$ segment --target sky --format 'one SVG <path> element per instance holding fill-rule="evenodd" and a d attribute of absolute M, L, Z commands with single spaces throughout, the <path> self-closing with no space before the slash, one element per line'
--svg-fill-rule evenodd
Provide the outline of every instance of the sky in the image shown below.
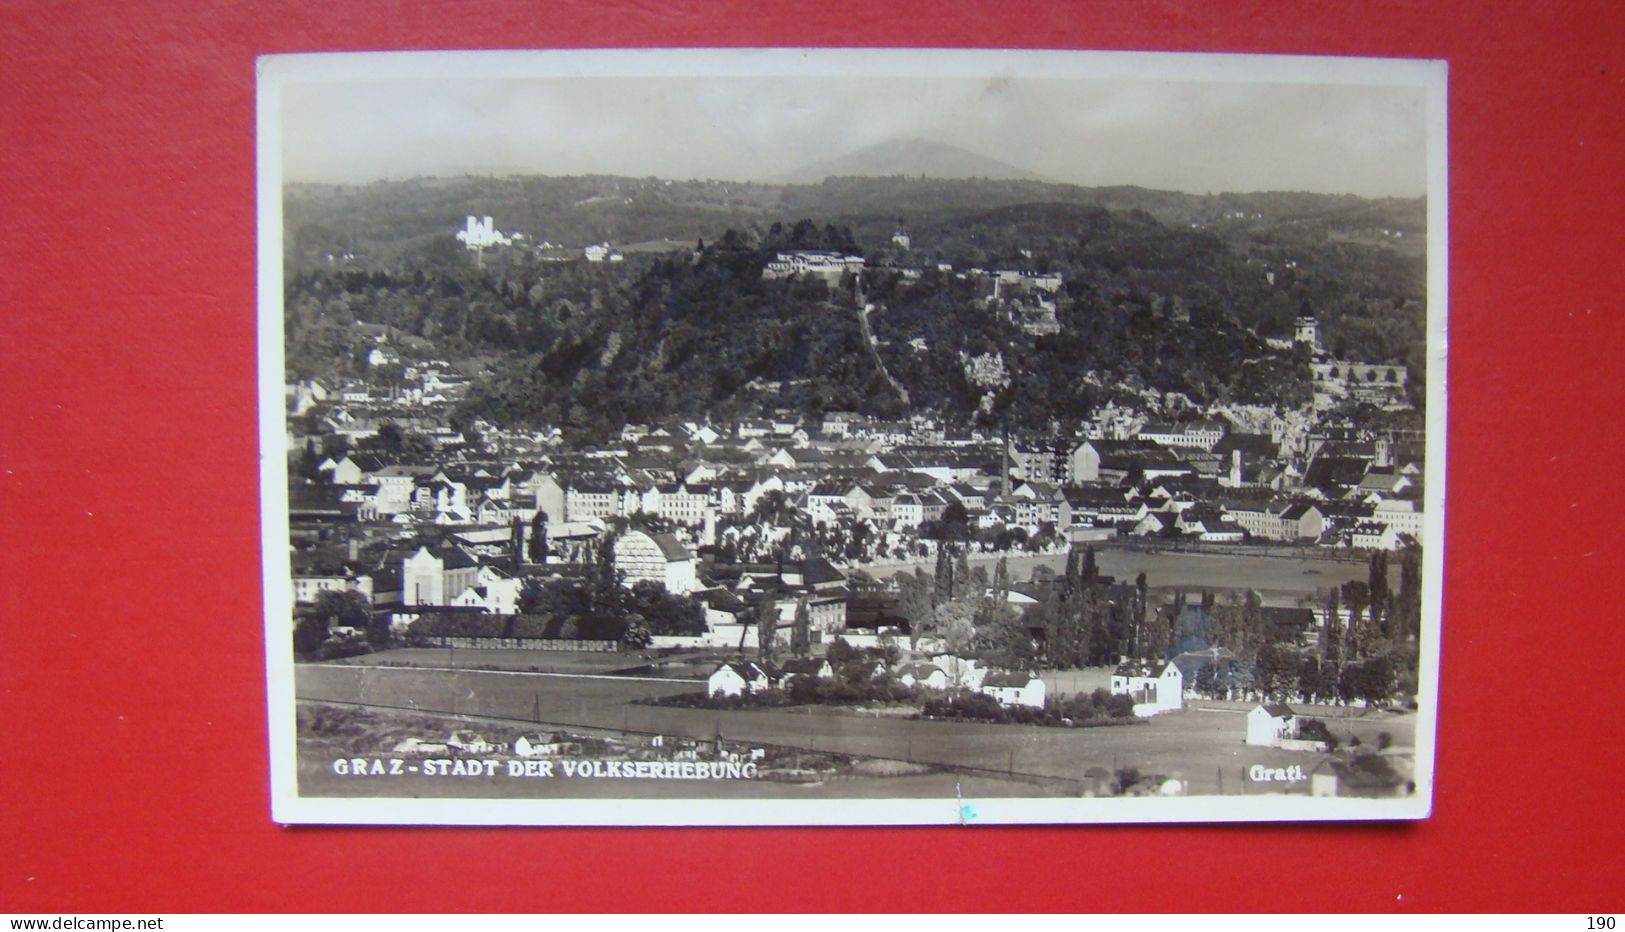
<path fill-rule="evenodd" d="M 282 92 L 283 177 L 287 180 L 355 183 L 433 175 L 481 174 L 612 175 L 758 182 L 883 141 L 921 139 L 957 146 L 1054 180 L 1085 185 L 1132 185 L 1193 192 L 1288 190 L 1410 197 L 1426 193 L 1425 93 L 1420 87 L 1109 78 L 813 76 L 788 77 L 545 77 L 286 82 Z"/>

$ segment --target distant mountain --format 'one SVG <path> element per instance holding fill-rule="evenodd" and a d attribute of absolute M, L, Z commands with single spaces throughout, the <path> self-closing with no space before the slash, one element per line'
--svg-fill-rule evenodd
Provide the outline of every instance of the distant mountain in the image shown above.
<path fill-rule="evenodd" d="M 954 179 L 984 178 L 1002 180 L 1045 181 L 1043 177 L 1035 173 L 986 156 L 944 143 L 916 139 L 887 141 L 862 148 L 838 157 L 813 163 L 770 180 L 778 183 L 795 184 L 817 184 L 830 177 L 881 177 L 900 176 Z"/>

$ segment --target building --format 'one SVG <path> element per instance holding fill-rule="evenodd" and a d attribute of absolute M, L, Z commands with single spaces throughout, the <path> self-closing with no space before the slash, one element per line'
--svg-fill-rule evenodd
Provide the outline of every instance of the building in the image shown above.
<path fill-rule="evenodd" d="M 564 519 L 572 521 L 620 516 L 622 507 L 622 488 L 610 482 L 581 481 L 571 483 L 564 493 Z"/>
<path fill-rule="evenodd" d="M 1297 717 L 1295 711 L 1283 704 L 1260 704 L 1248 713 L 1246 743 L 1253 746 L 1278 747 L 1285 741 L 1294 738 L 1297 733 Z"/>
<path fill-rule="evenodd" d="M 943 690 L 948 688 L 949 680 L 946 672 L 934 664 L 921 662 L 903 664 L 895 672 L 894 676 L 903 685 L 911 688 L 916 686 L 928 689 Z"/>
<path fill-rule="evenodd" d="M 827 660 L 815 658 L 785 660 L 778 668 L 786 681 L 796 677 L 809 677 L 815 679 L 830 679 L 834 677 L 833 668 Z"/>
<path fill-rule="evenodd" d="M 515 756 L 525 758 L 544 757 L 565 754 L 580 754 L 582 745 L 578 742 L 565 742 L 555 740 L 552 736 L 541 734 L 525 734 L 516 739 L 513 746 Z"/>
<path fill-rule="evenodd" d="M 1280 514 L 1280 530 L 1278 539 L 1290 541 L 1297 540 L 1318 540 L 1326 526 L 1325 516 L 1316 505 L 1308 503 L 1297 503 L 1287 506 Z"/>
<path fill-rule="evenodd" d="M 512 238 L 495 230 L 492 216 L 484 216 L 481 220 L 468 214 L 464 230 L 456 232 L 456 239 L 461 242 L 471 251 L 499 245 L 511 245 Z"/>
<path fill-rule="evenodd" d="M 722 663 L 707 679 L 707 694 L 713 697 L 738 697 L 747 692 L 755 692 L 772 688 L 777 678 L 774 671 L 770 668 L 751 661 L 739 660 Z"/>
<path fill-rule="evenodd" d="M 975 691 L 993 698 L 1005 706 L 1022 706 L 1042 709 L 1045 703 L 1046 689 L 1043 681 L 1030 673 L 1020 672 L 990 671 L 982 679 Z"/>
<path fill-rule="evenodd" d="M 1318 336 L 1318 322 L 1314 316 L 1304 313 L 1296 318 L 1294 333 L 1294 342 L 1307 344 L 1312 351 L 1318 351 L 1320 347 Z"/>
<path fill-rule="evenodd" d="M 838 284 L 847 272 L 861 273 L 864 267 L 864 257 L 821 251 L 801 250 L 785 253 L 778 253 L 775 260 L 767 263 L 763 271 L 763 278 L 767 280 L 786 279 L 797 275 L 820 278 L 830 284 Z"/>
<path fill-rule="evenodd" d="M 1139 439 L 1156 443 L 1162 446 L 1211 450 L 1225 437 L 1226 425 L 1217 421 L 1198 421 L 1184 424 L 1146 424 L 1138 433 Z"/>
<path fill-rule="evenodd" d="M 452 604 L 453 598 L 478 585 L 480 567 L 478 561 L 465 551 L 455 547 L 432 550 L 425 546 L 421 546 L 401 562 L 402 593 L 401 602 L 406 605 L 446 606 Z"/>
<path fill-rule="evenodd" d="M 1134 703 L 1133 713 L 1139 717 L 1146 717 L 1183 708 L 1183 676 L 1178 666 L 1171 661 L 1125 661 L 1112 671 L 1110 691 L 1113 695 L 1129 695 Z"/>
<path fill-rule="evenodd" d="M 615 540 L 613 548 L 613 560 L 616 570 L 624 573 L 627 586 L 646 580 L 659 583 L 674 594 L 686 594 L 699 588 L 697 578 L 695 558 L 686 547 L 669 534 L 653 534 L 632 528 Z"/>
<path fill-rule="evenodd" d="M 1413 790 L 1414 786 L 1395 771 L 1388 758 L 1377 754 L 1366 754 L 1347 760 L 1335 758 L 1325 760 L 1310 772 L 1310 795 L 1317 797 L 1341 796 L 1345 797 L 1378 798 L 1401 796 Z"/>
<path fill-rule="evenodd" d="M 1373 521 L 1382 523 L 1390 527 L 1396 536 L 1407 535 L 1419 541 L 1423 538 L 1424 513 L 1415 502 L 1401 499 L 1390 499 L 1378 502 L 1375 506 L 1371 517 Z"/>

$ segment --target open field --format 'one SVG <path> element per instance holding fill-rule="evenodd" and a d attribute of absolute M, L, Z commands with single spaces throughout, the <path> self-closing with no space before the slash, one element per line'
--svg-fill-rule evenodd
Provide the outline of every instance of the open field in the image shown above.
<path fill-rule="evenodd" d="M 1291 604 L 1301 597 L 1315 595 L 1317 591 L 1352 580 L 1368 578 L 1366 565 L 1337 559 L 1140 550 L 1102 545 L 1095 550 L 1100 573 L 1131 583 L 1143 571 L 1152 589 L 1257 589 L 1269 604 Z M 1061 573 L 1067 561 L 1064 553 L 1010 557 L 1007 562 L 1012 579 L 1025 580 L 1041 564 Z M 862 569 L 878 578 L 921 567 L 930 572 L 930 561 L 924 563 L 878 564 Z M 990 573 L 999 558 L 972 555 L 970 564 L 986 566 Z"/>
<path fill-rule="evenodd" d="M 1097 566 L 1102 574 L 1130 583 L 1143 571 L 1152 589 L 1183 588 L 1189 590 L 1256 589 L 1270 605 L 1292 605 L 1301 597 L 1314 596 L 1318 590 L 1353 580 L 1366 580 L 1369 572 L 1365 563 L 1332 558 L 1156 551 L 1108 545 L 1096 545 Z M 1044 565 L 1058 572 L 1065 571 L 1066 554 L 1013 556 L 1007 559 L 1012 580 L 1027 580 L 1036 566 Z M 884 577 L 919 566 L 931 573 L 933 562 L 928 560 L 916 563 L 890 563 L 856 567 L 873 576 Z M 998 557 L 970 555 L 971 566 L 984 565 L 990 573 Z M 1397 585 L 1397 576 L 1389 581 Z"/>
<path fill-rule="evenodd" d="M 862 756 L 892 758 L 1040 778 L 1080 779 L 1089 767 L 1124 768 L 1183 777 L 1194 793 L 1245 792 L 1243 774 L 1250 765 L 1313 767 L 1322 755 L 1245 746 L 1245 718 L 1241 711 L 1189 709 L 1133 725 L 1071 729 L 877 717 L 825 709 L 710 710 L 637 705 L 635 699 L 694 691 L 695 683 L 628 679 L 300 664 L 296 672 L 296 693 L 299 699 L 365 703 L 388 707 L 538 721 L 557 727 L 582 727 L 772 744 Z M 1334 732 L 1361 734 L 1362 742 L 1374 742 L 1379 731 L 1391 732 L 1397 752 L 1413 745 L 1414 715 L 1383 713 L 1334 724 Z"/>
<path fill-rule="evenodd" d="M 384 746 L 404 736 L 437 736 L 458 729 L 473 730 L 506 747 L 513 737 L 527 730 L 522 723 L 476 716 L 360 709 L 302 701 L 298 778 L 302 793 L 314 796 L 430 798 L 690 799 L 700 796 L 712 799 L 936 798 L 1056 795 L 1062 791 L 1054 781 L 1027 781 L 929 770 L 926 766 L 857 760 L 831 771 L 790 779 L 774 773 L 755 780 L 705 780 L 530 779 L 507 777 L 505 762 L 490 776 L 448 778 L 423 774 L 416 768 L 399 774 L 362 776 L 336 773 L 331 761 L 352 755 L 398 757 L 364 745 L 370 742 L 349 736 L 356 728 L 343 728 L 340 735 L 310 733 L 303 728 L 308 715 L 354 717 L 369 720 L 373 729 L 388 739 L 371 742 Z M 578 729 L 582 736 L 619 734 L 613 730 Z M 510 760 L 510 755 L 498 752 L 491 756 Z"/>

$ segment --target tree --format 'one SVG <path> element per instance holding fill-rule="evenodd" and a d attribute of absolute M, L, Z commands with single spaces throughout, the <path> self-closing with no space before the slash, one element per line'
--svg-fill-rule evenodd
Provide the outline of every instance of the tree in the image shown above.
<path fill-rule="evenodd" d="M 939 544 L 937 551 L 936 562 L 933 578 L 933 599 L 936 604 L 950 600 L 953 596 L 953 578 L 954 568 L 949 556 L 947 547 Z"/>
<path fill-rule="evenodd" d="M 1345 675 L 1354 670 L 1354 678 L 1350 692 L 1354 698 L 1363 699 L 1370 705 L 1381 706 L 1386 704 L 1393 692 L 1394 680 L 1394 666 L 1386 655 L 1377 655 L 1368 658 L 1363 662 L 1346 669 Z"/>
<path fill-rule="evenodd" d="M 328 620 L 326 616 L 312 613 L 301 617 L 295 625 L 293 637 L 294 651 L 297 656 L 307 656 L 313 653 L 325 642 L 329 635 Z"/>
<path fill-rule="evenodd" d="M 1342 595 L 1348 607 L 1349 617 L 1345 642 L 1345 652 L 1349 659 L 1360 659 L 1369 648 L 1370 634 L 1364 615 L 1369 593 L 1366 583 L 1356 580 L 1351 580 L 1342 586 Z"/>
<path fill-rule="evenodd" d="M 803 595 L 797 602 L 791 633 L 791 651 L 797 657 L 806 657 L 810 650 L 810 611 L 807 597 Z"/>
<path fill-rule="evenodd" d="M 1258 649 L 1254 666 L 1253 687 L 1267 698 L 1273 700 L 1284 699 L 1297 684 L 1301 665 L 1297 654 L 1289 648 L 1275 644 L 1265 644 Z"/>
<path fill-rule="evenodd" d="M 1147 623 L 1148 599 L 1148 584 L 1146 575 L 1143 571 L 1137 574 L 1135 585 L 1134 605 L 1132 617 L 1134 627 L 1132 653 L 1136 658 L 1150 656 L 1145 653 L 1146 639 L 1145 627 Z"/>
<path fill-rule="evenodd" d="M 1421 563 L 1422 549 L 1415 539 L 1407 535 L 1402 538 L 1399 554 L 1400 566 L 1400 582 L 1394 605 L 1395 616 L 1391 626 L 1394 638 L 1418 638 L 1420 634 L 1421 612 Z"/>
<path fill-rule="evenodd" d="M 659 635 L 695 635 L 705 631 L 704 608 L 695 599 L 669 592 L 662 584 L 649 580 L 639 580 L 625 594 L 623 611 L 641 615 L 651 633 Z"/>
<path fill-rule="evenodd" d="M 613 558 L 616 537 L 612 532 L 600 540 L 594 562 L 590 593 L 591 611 L 596 614 L 607 615 L 619 615 L 622 601 L 624 573 L 616 569 Z"/>
<path fill-rule="evenodd" d="M 309 613 L 323 617 L 329 626 L 338 626 L 362 629 L 366 627 L 371 614 L 371 605 L 366 596 L 355 590 L 346 589 L 342 590 L 325 590 L 319 593 Z"/>
<path fill-rule="evenodd" d="M 923 568 L 917 568 L 914 574 L 898 573 L 895 577 L 899 592 L 898 610 L 902 616 L 908 620 L 910 627 L 910 649 L 917 647 L 920 638 L 931 631 L 936 602 L 933 580 L 924 574 Z"/>
<path fill-rule="evenodd" d="M 1028 669 L 1037 665 L 1038 650 L 1027 627 L 1013 609 L 1001 603 L 993 606 L 988 619 L 976 626 L 974 646 L 987 668 L 1014 670 Z"/>
<path fill-rule="evenodd" d="M 951 587 L 950 598 L 956 598 L 964 595 L 971 589 L 972 579 L 966 551 L 962 548 L 958 552 L 950 582 Z"/>
<path fill-rule="evenodd" d="M 545 564 L 547 560 L 549 542 L 548 537 L 548 517 L 545 511 L 538 510 L 531 522 L 529 556 L 532 563 Z"/>
<path fill-rule="evenodd" d="M 977 600 L 972 598 L 958 598 L 937 606 L 934 612 L 933 630 L 944 642 L 948 652 L 958 655 L 968 651 L 975 637 L 974 617 L 977 609 Z"/>
<path fill-rule="evenodd" d="M 764 663 L 772 661 L 776 645 L 776 633 L 778 621 L 778 611 L 776 605 L 770 598 L 759 604 L 756 614 L 759 659 Z"/>
<path fill-rule="evenodd" d="M 1391 596 L 1388 583 L 1388 555 L 1386 551 L 1376 550 L 1370 556 L 1368 564 L 1368 580 L 1367 587 L 1370 601 L 1371 629 L 1374 636 L 1379 636 L 1385 639 L 1391 637 L 1393 620 L 1391 606 Z"/>
<path fill-rule="evenodd" d="M 1331 588 L 1327 601 L 1323 646 L 1323 658 L 1335 668 L 1341 667 L 1344 657 L 1344 634 L 1339 601 L 1339 589 L 1335 586 Z"/>
<path fill-rule="evenodd" d="M 1271 632 L 1266 632 L 1264 626 L 1261 597 L 1257 591 L 1249 589 L 1245 594 L 1242 605 L 1242 628 L 1247 646 L 1251 650 L 1272 639 Z"/>
<path fill-rule="evenodd" d="M 644 619 L 640 615 L 632 614 L 627 617 L 621 640 L 623 648 L 636 650 L 646 648 L 652 641 L 652 634 Z"/>
<path fill-rule="evenodd" d="M 521 583 L 516 606 L 520 614 L 527 615 L 537 614 L 541 611 L 546 591 L 541 581 L 533 577 L 526 577 Z"/>
<path fill-rule="evenodd" d="M 826 648 L 825 658 L 837 673 L 849 663 L 861 657 L 861 653 L 842 637 L 836 637 Z"/>

